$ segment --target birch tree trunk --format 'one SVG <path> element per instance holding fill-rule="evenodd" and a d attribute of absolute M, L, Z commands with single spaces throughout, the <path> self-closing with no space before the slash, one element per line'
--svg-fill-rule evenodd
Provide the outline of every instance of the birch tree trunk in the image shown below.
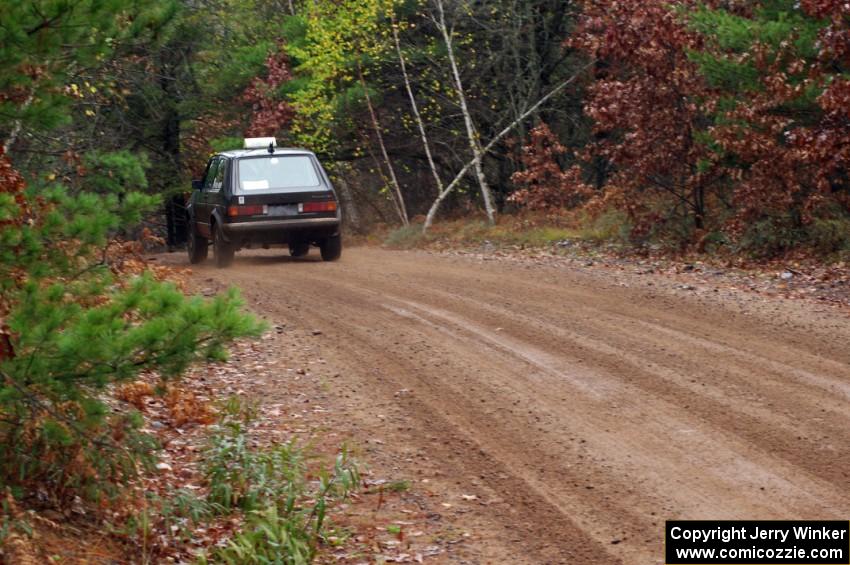
<path fill-rule="evenodd" d="M 403 225 L 408 226 L 409 220 L 405 204 L 399 184 L 392 164 L 387 153 L 380 126 L 372 104 L 367 85 L 364 78 L 360 64 L 358 63 L 358 76 L 363 89 L 373 127 L 385 162 L 389 171 L 391 183 L 395 193 L 395 198 L 397 202 L 397 209 Z"/>
<path fill-rule="evenodd" d="M 394 14 L 391 14 L 391 28 L 406 90 L 409 98 L 413 114 L 420 133 L 421 138 L 429 166 L 436 183 L 438 195 L 442 193 L 444 189 L 442 180 L 437 170 L 432 154 L 423 122 L 411 86 L 406 67 L 406 63 L 401 49 L 397 27 Z"/>
<path fill-rule="evenodd" d="M 506 135 L 523 120 L 532 114 L 543 104 L 553 96 L 562 90 L 577 78 L 587 69 L 596 63 L 594 59 L 581 68 L 577 73 L 551 90 L 512 122 L 504 128 L 483 147 L 484 154 L 493 147 Z M 432 204 L 427 215 L 423 228 L 423 233 L 427 232 L 432 223 L 440 205 L 449 194 L 457 185 L 470 168 L 474 166 L 475 158 L 465 164 L 455 177 L 441 192 Z"/>
<path fill-rule="evenodd" d="M 442 0 L 435 0 L 439 16 L 437 26 L 443 37 L 445 43 L 459 101 L 464 120 L 471 151 L 473 155 L 473 165 L 483 198 L 488 221 L 491 225 L 495 223 L 495 211 L 492 201 L 492 195 L 483 170 L 482 162 L 483 154 L 467 104 L 465 94 L 453 50 L 451 31 L 447 28 Z"/>

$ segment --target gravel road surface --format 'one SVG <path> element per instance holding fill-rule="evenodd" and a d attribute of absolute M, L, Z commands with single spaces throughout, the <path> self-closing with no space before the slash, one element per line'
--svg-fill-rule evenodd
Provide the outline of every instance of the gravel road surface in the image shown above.
<path fill-rule="evenodd" d="M 574 269 L 519 260 L 500 260 L 364 248 L 345 249 L 342 261 L 323 264 L 314 253 L 304 260 L 289 259 L 283 250 L 241 252 L 230 270 L 218 270 L 208 264 L 193 270 L 197 284 L 237 284 L 253 309 L 273 322 L 320 330 L 321 354 L 338 374 L 329 393 L 351 423 L 354 439 L 368 443 L 378 432 L 384 459 L 396 459 L 395 471 L 414 477 L 433 477 L 427 488 L 470 494 L 445 508 L 446 519 L 470 529 L 471 561 L 525 563 L 661 563 L 665 519 L 848 519 L 850 512 L 850 318 L 845 312 L 816 312 L 803 303 L 779 302 L 718 293 L 681 291 L 606 270 Z"/>

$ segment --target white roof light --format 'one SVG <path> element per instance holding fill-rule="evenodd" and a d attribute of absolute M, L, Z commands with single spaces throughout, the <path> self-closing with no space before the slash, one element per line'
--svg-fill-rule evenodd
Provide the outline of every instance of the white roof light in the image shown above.
<path fill-rule="evenodd" d="M 261 137 L 257 138 L 244 138 L 244 149 L 255 149 L 268 148 L 270 144 L 274 147 L 277 147 L 276 138 L 272 137 Z"/>

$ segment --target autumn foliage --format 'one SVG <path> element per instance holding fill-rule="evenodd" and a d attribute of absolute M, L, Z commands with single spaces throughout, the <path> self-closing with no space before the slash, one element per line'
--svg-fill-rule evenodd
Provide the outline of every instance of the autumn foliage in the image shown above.
<path fill-rule="evenodd" d="M 835 43 L 835 37 L 846 37 L 850 24 L 850 9 L 838 2 L 802 3 L 806 15 L 813 18 L 827 16 L 833 22 L 817 32 L 816 50 L 807 58 L 805 48 L 794 34 L 772 46 L 768 41 L 755 42 L 747 51 L 740 53 L 732 46 L 724 46 L 722 38 L 706 48 L 718 60 L 734 60 L 755 70 L 757 78 L 737 102 L 717 112 L 716 123 L 709 133 L 728 162 L 726 169 L 728 175 L 735 180 L 733 196 L 736 214 L 732 221 L 734 233 L 746 233 L 747 226 L 766 221 L 781 222 L 791 229 L 802 229 L 820 219 L 831 219 L 843 216 L 850 208 L 848 174 L 850 162 L 850 112 L 850 84 L 836 70 L 850 68 L 847 47 Z M 801 20 L 799 35 L 805 33 L 805 20 Z M 722 90 L 716 96 L 727 94 Z"/>
<path fill-rule="evenodd" d="M 281 45 L 266 55 L 262 72 L 252 78 L 247 86 L 235 96 L 231 104 L 209 110 L 195 119 L 191 130 L 183 139 L 184 169 L 194 178 L 202 177 L 209 155 L 225 147 L 213 147 L 223 139 L 230 143 L 229 149 L 240 147 L 240 137 L 285 137 L 284 132 L 295 115 L 293 108 L 280 93 L 281 87 L 292 79 L 288 56 Z"/>
<path fill-rule="evenodd" d="M 543 123 L 531 130 L 528 143 L 521 148 L 521 159 L 524 169 L 512 174 L 512 181 L 520 188 L 509 197 L 509 201 L 534 210 L 543 210 L 566 207 L 574 207 L 588 198 L 592 193 L 591 189 L 582 182 L 582 174 L 579 167 L 563 168 L 561 161 L 570 151 L 559 141 L 547 124 Z"/>
<path fill-rule="evenodd" d="M 283 84 L 291 79 L 288 57 L 282 48 L 277 52 L 270 53 L 265 61 L 266 77 L 255 77 L 242 95 L 243 101 L 250 105 L 252 110 L 250 123 L 245 133 L 249 137 L 275 136 L 292 120 L 294 113 L 292 106 L 277 95 L 277 91 Z"/>
<path fill-rule="evenodd" d="M 585 101 L 585 114 L 592 120 L 593 138 L 583 165 L 587 171 L 590 157 L 607 162 L 609 173 L 600 191 L 587 200 L 572 197 L 586 189 L 580 178 L 553 169 L 564 154 L 555 138 L 546 140 L 547 149 L 540 151 L 546 125 L 532 131 L 523 154 L 524 171 L 512 177 L 519 190 L 513 199 L 533 207 L 543 202 L 556 206 L 593 205 L 604 199 L 628 213 L 633 240 L 661 237 L 704 246 L 706 238 L 768 255 L 809 244 L 829 253 L 847 247 L 850 222 L 850 88 L 850 4 L 836 1 L 729 3 L 667 2 L 663 0 L 585 0 L 578 27 L 565 45 L 597 60 Z"/>
<path fill-rule="evenodd" d="M 18 171 L 14 169 L 11 163 L 0 147 L 0 196 L 9 202 L 9 213 L 0 217 L 0 244 L 9 243 L 2 240 L 3 226 L 20 225 L 27 220 L 29 207 L 23 193 L 25 185 L 23 178 Z M 0 296 L 0 361 L 13 358 L 14 352 L 11 333 L 4 319 L 11 308 L 11 303 L 5 298 L 6 292 Z"/>
<path fill-rule="evenodd" d="M 719 173 L 707 147 L 699 142 L 696 135 L 706 118 L 706 109 L 697 101 L 706 95 L 705 83 L 696 66 L 688 57 L 688 52 L 701 47 L 701 37 L 686 28 L 678 14 L 669 8 L 669 3 L 629 0 L 622 2 L 589 1 L 585 6 L 585 12 L 579 30 L 570 41 L 571 45 L 592 54 L 599 61 L 595 69 L 595 81 L 590 85 L 585 110 L 593 120 L 597 141 L 594 152 L 614 165 L 614 171 L 608 182 L 629 195 L 624 201 L 627 211 L 634 221 L 633 235 L 642 237 L 670 222 L 689 221 L 697 231 L 704 229 L 711 190 L 717 187 Z"/>

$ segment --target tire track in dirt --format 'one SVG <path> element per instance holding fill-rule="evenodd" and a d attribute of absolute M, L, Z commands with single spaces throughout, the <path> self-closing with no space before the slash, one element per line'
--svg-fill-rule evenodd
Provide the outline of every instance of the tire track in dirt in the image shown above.
<path fill-rule="evenodd" d="M 595 342 L 572 335 L 565 335 L 561 334 L 558 339 L 547 344 L 547 349 L 551 351 L 564 348 L 566 344 L 579 340 L 583 349 L 594 350 L 602 350 L 602 357 L 618 357 L 621 365 L 623 361 L 631 365 L 628 372 L 634 375 L 646 372 L 649 377 L 658 376 L 664 376 L 665 380 L 672 381 L 668 387 L 675 387 L 673 396 L 685 398 L 693 394 L 706 394 L 704 382 L 697 384 L 695 378 L 680 378 L 683 374 L 670 369 L 665 363 L 659 364 L 653 361 L 646 360 L 641 368 L 643 359 L 628 353 L 628 346 L 620 346 L 619 349 L 608 346 L 601 342 Z M 783 423 L 786 432 L 797 431 L 804 422 L 783 416 L 777 408 L 759 409 L 762 417 L 771 419 L 768 427 L 762 426 L 760 430 L 757 426 L 757 420 L 751 417 L 742 421 L 732 422 L 738 429 L 747 429 L 767 435 L 774 434 L 779 426 L 779 420 Z M 710 412 L 722 417 L 721 425 L 729 423 L 727 418 L 722 416 L 729 403 L 735 401 L 734 397 L 728 401 L 723 398 L 726 391 L 713 392 L 713 403 L 710 407 L 714 409 Z M 846 411 L 832 415 L 838 417 L 828 421 L 834 425 L 835 435 L 840 435 L 840 431 L 845 428 L 847 416 Z M 840 465 L 835 465 L 836 461 L 832 460 L 830 465 L 824 466 L 822 470 L 831 473 L 837 473 L 840 478 L 847 477 Z M 753 413 L 753 404 L 751 400 L 745 403 L 739 403 L 739 410 Z M 751 377 L 760 371 L 750 366 L 738 371 L 738 377 L 748 372 Z M 797 460 L 806 461 L 811 459 L 811 452 L 803 450 L 798 455 Z M 822 397 L 818 399 L 818 404 L 812 404 L 812 408 L 833 399 L 832 397 Z M 648 385 L 657 388 L 664 384 L 654 379 L 650 379 Z M 558 335 L 559 329 L 549 326 L 546 333 Z M 795 394 L 795 405 L 804 404 L 800 396 Z M 534 338 L 539 343 L 546 339 L 546 335 L 539 335 Z M 711 358 L 700 364 L 704 367 L 711 364 Z M 499 323 L 508 323 L 505 319 L 493 321 Z M 822 428 L 825 422 L 821 421 L 816 424 Z M 730 376 L 728 372 L 722 377 L 728 380 Z M 490 308 L 486 305 L 481 303 L 481 308 Z M 759 383 L 764 383 L 765 379 L 760 377 Z M 603 363 L 605 359 L 600 359 L 597 364 Z M 771 363 L 774 370 L 777 363 Z M 727 406 L 719 405 L 719 401 Z M 517 313 L 511 315 L 517 318 Z M 455 308 L 462 308 L 460 304 Z M 643 369 L 649 369 L 648 373 Z M 676 392 L 675 388 L 681 389 Z M 598 379 L 598 375 L 593 377 Z M 686 390 L 681 390 L 682 386 Z M 822 440 L 822 436 L 817 436 Z"/>
<path fill-rule="evenodd" d="M 480 552 L 483 560 L 534 563 L 660 563 L 664 518 L 847 518 L 850 502 L 846 489 L 850 453 L 849 354 L 840 346 L 850 335 L 848 320 L 786 319 L 775 325 L 688 298 L 613 288 L 605 273 L 590 276 L 559 270 L 355 248 L 337 264 L 283 260 L 266 251 L 238 259 L 232 271 L 198 270 L 198 275 L 240 284 L 254 307 L 274 320 L 296 320 L 305 327 L 320 326 L 327 337 L 322 355 L 337 365 L 359 400 L 359 422 L 374 420 L 373 406 L 391 404 L 397 408 L 394 423 L 385 427 L 390 442 L 425 449 L 450 475 L 478 478 L 506 503 L 481 507 L 465 516 L 490 544 Z M 399 399 L 398 390 L 414 390 Z"/>
<path fill-rule="evenodd" d="M 846 385 L 840 379 L 837 362 L 797 352 L 795 356 L 805 358 L 806 362 L 827 366 L 835 376 L 823 376 L 778 362 L 763 355 L 748 354 L 737 348 L 720 345 L 651 323 L 655 329 L 661 329 L 665 335 L 650 335 L 645 331 L 611 333 L 611 327 L 623 327 L 615 321 L 603 335 L 605 340 L 617 346 L 612 348 L 599 338 L 595 342 L 562 330 L 551 324 L 546 324 L 546 332 L 534 337 L 537 343 L 547 340 L 547 334 L 560 336 L 547 345 L 549 350 L 562 349 L 571 342 L 581 342 L 581 348 L 603 353 L 597 363 L 605 362 L 604 357 L 619 357 L 632 365 L 632 374 L 641 374 L 641 365 L 650 370 L 648 376 L 662 376 L 680 390 L 677 396 L 686 401 L 689 394 L 709 394 L 716 403 L 738 402 L 738 410 L 748 415 L 770 420 L 768 428 L 754 428 L 752 418 L 733 422 L 738 428 L 754 430 L 766 435 L 797 432 L 791 445 L 797 447 L 797 459 L 805 462 L 812 461 L 812 453 L 807 445 L 796 440 L 797 435 L 823 441 L 842 437 L 849 423 L 845 400 L 838 395 Z M 630 354 L 629 350 L 638 349 L 650 340 L 657 344 L 668 345 L 685 338 L 699 347 L 689 347 L 687 355 L 679 355 L 676 363 L 671 363 L 669 352 L 657 359 L 643 350 L 640 357 Z M 821 446 L 821 454 L 832 459 L 819 469 L 838 479 L 846 479 L 847 475 L 843 465 L 837 465 L 835 446 L 825 442 Z M 474 299 L 465 299 L 475 301 L 477 307 L 498 315 L 499 308 Z M 595 313 L 594 319 L 582 319 L 584 333 L 598 324 L 599 314 Z M 784 409 L 782 404 L 787 404 L 789 396 L 793 399 L 795 412 Z M 536 320 L 542 324 L 548 312 L 535 312 Z M 706 366 L 713 369 L 720 364 L 724 370 L 706 374 Z M 530 318 L 526 315 L 502 311 L 505 316 Z M 753 394 L 752 380 L 757 377 L 757 394 Z M 723 413 L 723 406 L 714 406 L 716 416 Z M 495 325 L 507 323 L 504 317 L 493 321 Z M 656 387 L 661 384 L 650 378 L 648 385 Z M 821 389 L 805 386 L 807 382 L 817 384 Z M 800 413 L 807 413 L 806 421 L 800 418 Z M 569 317 L 570 311 L 558 314 Z M 458 298 L 456 302 L 459 306 L 464 301 Z M 699 349 L 705 353 L 700 360 Z M 576 356 L 588 356 L 579 351 Z M 527 303 L 522 310 L 528 311 Z"/>
<path fill-rule="evenodd" d="M 797 501 L 796 507 L 803 508 L 808 506 L 807 501 L 812 498 L 823 498 L 825 494 L 833 495 L 834 493 L 812 484 L 804 490 L 797 488 L 777 477 L 773 470 L 781 464 L 776 460 L 767 460 L 760 465 L 744 464 L 734 455 L 721 453 L 715 448 L 711 455 L 711 460 L 728 461 L 727 469 L 738 467 L 737 475 L 746 477 L 752 484 L 752 489 L 763 489 L 759 484 L 768 486 L 785 493 L 784 506 L 791 506 L 792 498 Z M 738 499 L 696 492 L 692 489 L 684 488 L 677 491 L 679 502 L 678 506 L 682 507 L 700 498 L 704 501 L 702 505 L 704 511 L 709 505 L 713 498 L 720 498 L 714 504 L 724 503 L 722 507 L 742 507 L 741 501 Z M 643 433 L 652 432 L 655 437 L 661 437 L 674 424 L 681 426 L 683 422 L 670 418 L 660 423 L 658 416 L 648 415 L 647 420 L 659 422 L 654 426 L 644 425 Z M 625 453 L 629 446 L 624 444 L 608 446 L 608 458 L 613 459 L 617 453 Z M 700 439 L 698 435 L 699 430 L 691 428 L 685 431 L 695 434 L 689 437 L 689 445 L 698 442 L 705 444 L 709 443 L 705 438 Z M 437 312 L 438 316 L 461 326 L 470 326 L 448 314 Z M 767 512 L 774 516 L 780 511 L 778 507 L 763 503 L 761 509 L 762 513 Z M 733 491 L 732 486 L 720 483 L 715 486 L 715 492 L 723 493 Z M 513 347 L 520 350 L 519 357 L 529 359 L 528 346 Z M 666 451 L 669 457 L 672 450 L 668 444 L 663 447 L 655 446 L 659 452 Z M 634 474 L 641 476 L 645 476 L 654 470 L 645 468 Z M 604 424 L 599 424 L 596 428 L 586 433 L 598 435 Z M 680 457 L 688 458 L 690 449 L 684 448 L 680 450 Z M 504 339 L 498 338 L 499 346 L 505 348 Z M 471 333 L 482 334 L 481 329 L 473 328 Z M 669 475 L 675 475 L 675 466 L 670 469 Z M 405 317 L 411 317 L 410 312 L 402 311 Z M 586 414 L 585 419 L 592 419 L 594 414 Z M 407 306 L 417 308 L 415 304 L 407 302 Z M 602 483 L 612 483 L 613 479 L 601 481 Z M 649 450 L 644 438 L 644 451 Z M 729 438 L 726 442 L 733 443 L 735 439 Z M 655 408 L 654 413 L 660 413 L 661 409 Z M 492 340 L 492 334 L 483 331 Z M 626 462 L 620 460 L 619 465 L 624 466 Z M 357 291 L 352 288 L 348 290 L 353 294 Z M 749 510 L 755 510 L 751 503 Z M 390 297 L 382 292 L 385 299 Z M 626 512 L 624 507 L 621 512 Z M 791 513 L 786 516 L 795 515 Z"/>
<path fill-rule="evenodd" d="M 494 562 L 539 563 L 566 563 L 619 562 L 618 556 L 607 553 L 605 544 L 597 542 L 572 521 L 570 508 L 551 501 L 545 492 L 537 492 L 504 461 L 529 459 L 521 453 L 525 436 L 503 428 L 502 410 L 481 410 L 481 400 L 505 393 L 472 379 L 460 380 L 444 378 L 475 373 L 496 375 L 502 368 L 477 355 L 471 357 L 463 347 L 442 358 L 442 362 L 428 366 L 430 360 L 411 353 L 399 354 L 399 340 L 405 338 L 412 353 L 418 341 L 439 341 L 427 331 L 422 334 L 419 322 L 408 325 L 403 336 L 376 328 L 398 329 L 398 317 L 391 312 L 364 302 L 352 311 L 352 294 L 346 293 L 344 300 L 330 293 L 321 280 L 312 279 L 309 292 L 293 288 L 289 296 L 306 304 L 321 303 L 331 315 L 313 312 L 304 318 L 290 311 L 284 313 L 287 320 L 300 322 L 307 328 L 318 324 L 328 336 L 338 342 L 333 351 L 323 351 L 323 357 L 339 364 L 344 372 L 362 378 L 371 400 L 367 405 L 385 405 L 399 390 L 412 388 L 416 393 L 412 399 L 403 399 L 405 410 L 415 424 L 416 436 L 383 440 L 388 444 L 421 441 L 421 437 L 438 437 L 438 443 L 426 442 L 425 446 L 448 476 L 481 477 L 508 503 L 502 514 L 487 520 L 487 527 L 508 532 L 508 537 L 519 540 L 524 549 L 508 547 L 500 550 L 502 557 Z M 248 281 L 239 281 L 249 298 L 256 296 Z M 394 343 L 392 347 L 375 347 L 375 339 Z M 250 302 L 266 301 L 265 292 Z M 464 366 L 452 362 L 466 357 Z M 483 443 L 479 432 L 487 429 Z M 501 379 L 509 379 L 513 373 L 505 373 Z M 522 431 L 531 423 L 524 421 Z"/>

